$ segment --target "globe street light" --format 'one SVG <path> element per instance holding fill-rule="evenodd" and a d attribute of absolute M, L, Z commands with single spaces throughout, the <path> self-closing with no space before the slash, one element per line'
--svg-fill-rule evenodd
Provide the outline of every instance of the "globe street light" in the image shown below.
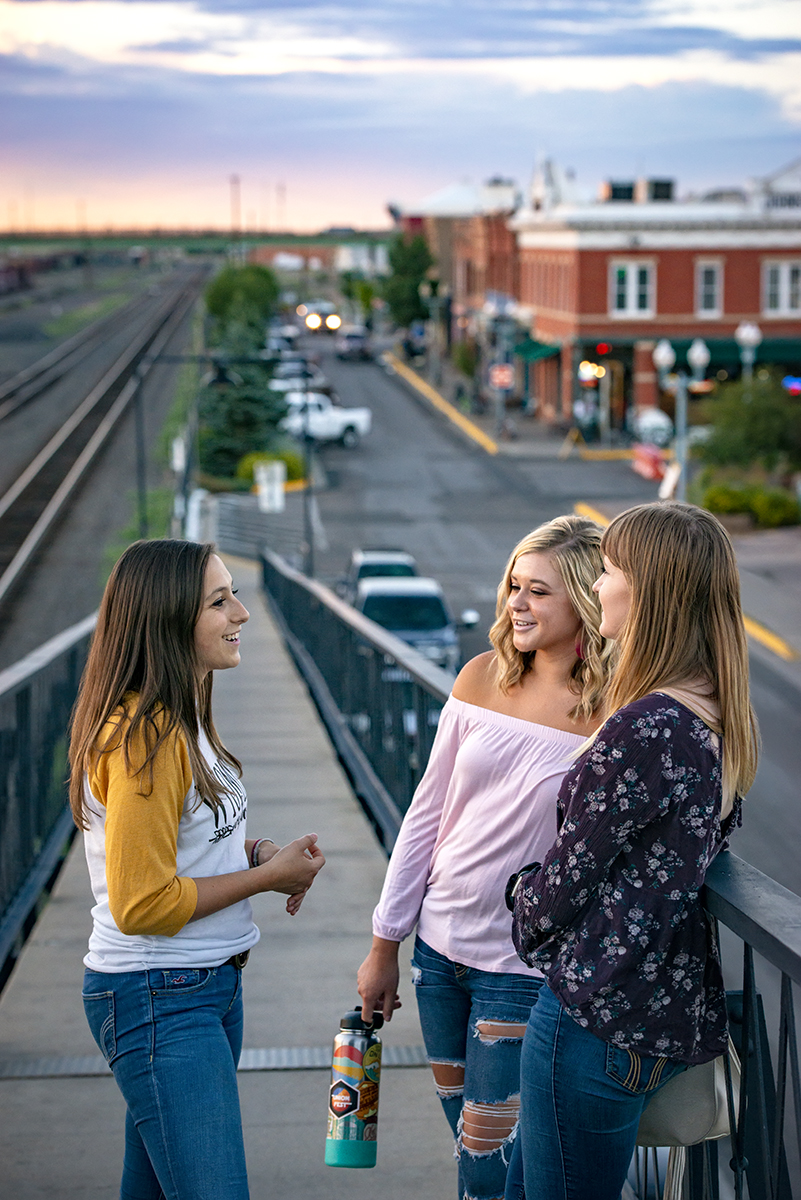
<path fill-rule="evenodd" d="M 743 380 L 746 386 L 747 399 L 750 399 L 750 387 L 753 377 L 753 369 L 757 349 L 763 339 L 762 331 L 756 323 L 744 321 L 737 326 L 734 336 L 739 348 L 743 371 Z"/>
<path fill-rule="evenodd" d="M 695 338 L 688 350 L 687 355 L 687 360 L 693 371 L 693 377 L 694 381 L 700 383 L 703 379 L 711 358 L 711 354 L 707 345 L 701 338 Z"/>

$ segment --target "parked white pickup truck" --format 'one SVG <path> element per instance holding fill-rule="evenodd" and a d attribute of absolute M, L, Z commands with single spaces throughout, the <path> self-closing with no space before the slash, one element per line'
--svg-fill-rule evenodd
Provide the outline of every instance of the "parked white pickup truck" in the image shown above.
<path fill-rule="evenodd" d="M 289 411 L 279 424 L 280 428 L 300 439 L 308 432 L 315 441 L 339 441 L 347 448 L 354 448 L 371 429 L 372 411 L 367 408 L 347 408 L 334 405 L 329 396 L 318 392 L 288 392 L 285 397 Z"/>

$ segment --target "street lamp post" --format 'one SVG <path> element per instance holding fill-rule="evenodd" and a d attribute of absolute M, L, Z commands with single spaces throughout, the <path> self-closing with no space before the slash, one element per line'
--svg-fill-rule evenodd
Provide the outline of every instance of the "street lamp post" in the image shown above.
<path fill-rule="evenodd" d="M 306 477 L 303 495 L 304 537 L 305 546 L 304 563 L 304 574 L 313 579 L 315 566 L 314 557 L 313 492 L 313 473 L 314 469 L 313 440 L 310 423 L 310 410 L 308 384 L 311 373 L 304 368 L 303 374 L 304 450 L 304 472 Z"/>
<path fill-rule="evenodd" d="M 744 399 L 749 402 L 751 398 L 751 386 L 753 378 L 753 371 L 756 355 L 756 351 L 763 339 L 762 331 L 756 323 L 744 321 L 737 326 L 734 336 L 739 348 L 742 366 L 742 374 L 744 385 Z"/>
<path fill-rule="evenodd" d="M 687 483 L 688 440 L 688 376 L 684 370 L 679 370 L 673 378 L 668 377 L 676 362 L 676 352 L 668 339 L 661 339 L 653 351 L 653 362 L 658 371 L 661 388 L 673 392 L 675 399 L 675 451 L 679 472 L 676 487 L 676 497 L 681 501 L 686 501 Z M 694 383 L 701 383 L 711 358 L 709 348 L 701 338 L 695 338 L 688 350 L 687 359 L 692 370 Z"/>

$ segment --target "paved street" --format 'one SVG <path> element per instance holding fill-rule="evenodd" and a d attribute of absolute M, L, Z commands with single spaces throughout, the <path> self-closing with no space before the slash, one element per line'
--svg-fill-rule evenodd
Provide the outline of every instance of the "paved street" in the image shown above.
<path fill-rule="evenodd" d="M 373 409 L 373 432 L 355 452 L 334 445 L 324 451 L 328 487 L 317 496 L 328 548 L 317 555 L 318 574 L 330 581 L 342 572 L 352 547 L 391 546 L 407 549 L 417 557 L 421 572 L 440 579 L 454 613 L 473 606 L 482 614 L 479 627 L 463 636 L 463 652 L 468 657 L 486 648 L 485 634 L 494 614 L 495 589 L 510 549 L 521 536 L 542 521 L 572 509 L 577 500 L 602 508 L 619 501 L 621 506 L 655 499 L 656 486 L 639 478 L 625 461 L 556 460 L 554 446 L 549 457 L 502 453 L 491 458 L 375 364 L 337 362 L 328 339 L 306 339 L 346 405 L 367 405 Z M 761 724 L 764 747 L 759 774 L 732 849 L 793 891 L 801 893 L 801 835 L 797 818 L 801 769 L 801 665 L 784 663 L 769 651 L 757 646 L 752 652 L 753 698 Z M 797 529 L 737 540 L 743 563 L 744 596 L 763 607 L 773 603 L 772 617 L 793 625 L 797 639 L 801 639 L 801 612 L 796 593 L 801 570 L 801 542 Z"/>

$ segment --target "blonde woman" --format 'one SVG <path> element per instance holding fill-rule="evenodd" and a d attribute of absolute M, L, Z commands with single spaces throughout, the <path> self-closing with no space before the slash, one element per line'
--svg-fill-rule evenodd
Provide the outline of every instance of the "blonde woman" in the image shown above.
<path fill-rule="evenodd" d="M 542 970 L 547 980 L 528 1024 L 522 1051 L 520 1136 L 515 1146 L 507 1183 L 506 1200 L 618 1200 L 632 1155 L 640 1114 L 654 1092 L 678 1071 L 721 1055 L 728 1041 L 725 996 L 715 942 L 700 897 L 707 869 L 740 818 L 740 804 L 756 772 L 757 730 L 749 699 L 747 654 L 734 553 L 724 529 L 712 515 L 691 505 L 643 505 L 617 517 L 603 535 L 604 571 L 594 586 L 604 611 L 600 632 L 619 645 L 619 659 L 607 697 L 607 719 L 566 775 L 559 796 L 559 836 L 547 853 L 508 882 L 515 944 L 523 961 Z"/>
<path fill-rule="evenodd" d="M 400 832 L 373 922 L 374 944 L 357 977 L 364 1012 L 380 1008 L 388 1020 L 397 1004 L 399 944 L 418 926 L 412 969 L 423 1032 L 438 1094 L 456 1140 L 460 1198 L 495 1200 L 503 1195 L 510 1145 L 516 1133 L 519 1098 L 519 1051 L 528 1016 L 542 982 L 539 970 L 524 966 L 515 954 L 503 897 L 504 883 L 522 855 L 533 857 L 545 851 L 555 837 L 555 799 L 568 762 L 595 727 L 606 681 L 608 652 L 599 631 L 600 609 L 590 587 L 601 566 L 599 527 L 585 519 L 566 515 L 537 528 L 514 548 L 499 586 L 496 621 L 489 635 L 495 649 L 472 660 L 463 669 L 444 708 L 429 763 Z"/>

